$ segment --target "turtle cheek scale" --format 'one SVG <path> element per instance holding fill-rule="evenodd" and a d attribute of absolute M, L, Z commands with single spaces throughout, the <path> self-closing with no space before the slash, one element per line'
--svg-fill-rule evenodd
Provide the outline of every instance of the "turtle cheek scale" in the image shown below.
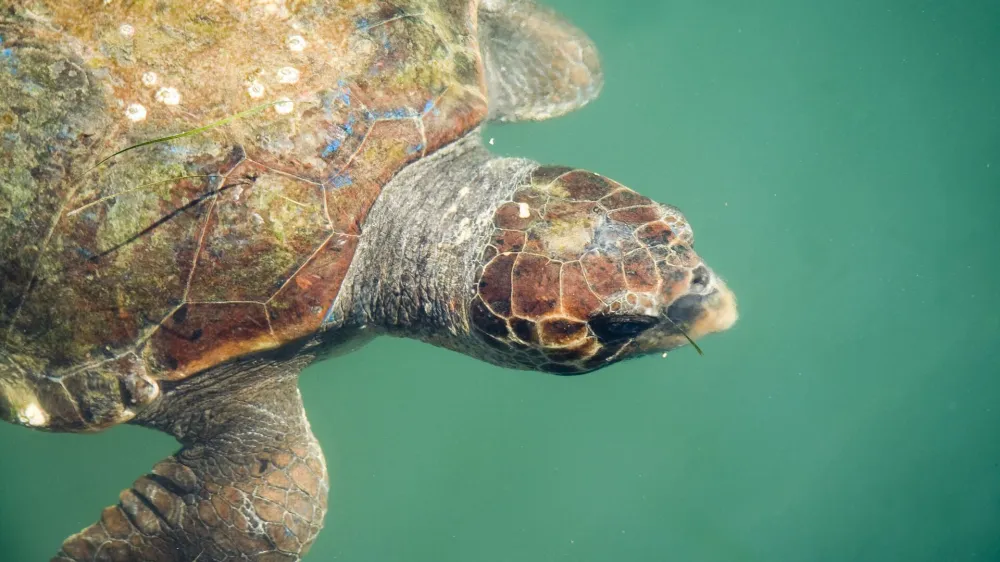
<path fill-rule="evenodd" d="M 479 279 L 470 319 L 476 333 L 495 351 L 489 360 L 506 366 L 565 374 L 585 373 L 622 359 L 671 350 L 694 338 L 729 329 L 738 317 L 735 296 L 693 250 L 693 232 L 682 213 L 674 207 L 658 204 L 615 182 L 592 172 L 543 165 L 494 213 L 494 231 L 482 253 Z"/>

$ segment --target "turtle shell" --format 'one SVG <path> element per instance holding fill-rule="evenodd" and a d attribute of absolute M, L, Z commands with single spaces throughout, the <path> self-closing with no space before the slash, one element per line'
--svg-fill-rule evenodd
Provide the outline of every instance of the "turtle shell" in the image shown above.
<path fill-rule="evenodd" d="M 321 329 L 351 262 L 366 215 L 384 185 L 400 168 L 473 130 L 487 115 L 485 88 L 476 34 L 476 0 L 351 1 L 112 2 L 55 0 L 15 1 L 0 11 L 0 293 L 0 359 L 49 378 L 88 369 L 138 363 L 155 379 L 180 379 L 247 353 L 275 348 Z"/>

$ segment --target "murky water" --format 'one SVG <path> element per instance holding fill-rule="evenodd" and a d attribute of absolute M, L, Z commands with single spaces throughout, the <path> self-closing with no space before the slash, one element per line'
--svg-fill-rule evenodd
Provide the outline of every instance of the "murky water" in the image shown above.
<path fill-rule="evenodd" d="M 551 2 L 592 34 L 603 53 L 607 82 L 602 99 L 577 114 L 553 122 L 489 128 L 496 152 L 591 168 L 685 211 L 695 228 L 698 249 L 740 296 L 742 319 L 733 331 L 704 340 L 705 358 L 690 349 L 618 365 L 586 377 L 566 378 L 508 371 L 410 341 L 380 340 L 355 354 L 311 368 L 302 384 L 312 424 L 328 455 L 332 478 L 331 515 L 308 561 L 540 561 L 983 561 L 1000 559 L 1000 250 L 1000 4 L 994 1 L 881 0 L 720 2 L 627 0 L 579 2 Z M 168 438 L 145 430 L 122 427 L 97 436 L 47 435 L 3 425 L 0 430 L 0 560 L 40 560 L 54 553 L 63 537 L 92 522 L 117 493 L 175 447 Z"/>

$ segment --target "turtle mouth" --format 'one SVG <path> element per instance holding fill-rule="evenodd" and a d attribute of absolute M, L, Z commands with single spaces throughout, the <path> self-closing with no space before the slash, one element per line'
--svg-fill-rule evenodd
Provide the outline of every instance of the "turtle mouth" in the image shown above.
<path fill-rule="evenodd" d="M 635 342 L 641 353 L 648 353 L 669 351 L 693 342 L 709 334 L 727 330 L 735 324 L 738 318 L 738 312 L 735 296 L 723 280 L 705 266 L 699 266 L 694 272 L 691 283 L 687 292 L 672 302 L 665 310 L 661 310 L 656 327 L 645 332 L 638 336 Z"/>
<path fill-rule="evenodd" d="M 666 310 L 665 315 L 668 324 L 685 330 L 691 338 L 696 339 L 705 335 L 730 329 L 739 317 L 735 296 L 723 280 L 703 265 L 695 269 L 689 292 L 676 299 Z"/>

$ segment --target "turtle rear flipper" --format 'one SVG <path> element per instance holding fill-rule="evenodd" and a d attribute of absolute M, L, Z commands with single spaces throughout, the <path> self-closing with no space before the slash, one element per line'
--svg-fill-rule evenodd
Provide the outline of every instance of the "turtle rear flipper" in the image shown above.
<path fill-rule="evenodd" d="M 546 119 L 559 116 L 580 108 L 597 97 L 602 87 L 603 78 L 596 47 L 586 34 L 552 11 L 529 0 L 483 0 L 479 13 L 479 36 L 486 73 L 490 120 L 507 122 Z"/>
<path fill-rule="evenodd" d="M 327 505 L 328 479 L 320 446 L 310 430 L 297 387 L 297 372 L 309 362 L 301 358 L 288 362 L 246 361 L 182 381 L 133 422 L 170 432 L 184 444 L 182 450 L 161 462 L 119 495 L 119 502 L 103 510 L 99 522 L 68 538 L 54 561 L 62 562 L 109 560 L 121 562 L 175 562 L 237 560 L 292 562 L 303 556 L 321 529 Z"/>

